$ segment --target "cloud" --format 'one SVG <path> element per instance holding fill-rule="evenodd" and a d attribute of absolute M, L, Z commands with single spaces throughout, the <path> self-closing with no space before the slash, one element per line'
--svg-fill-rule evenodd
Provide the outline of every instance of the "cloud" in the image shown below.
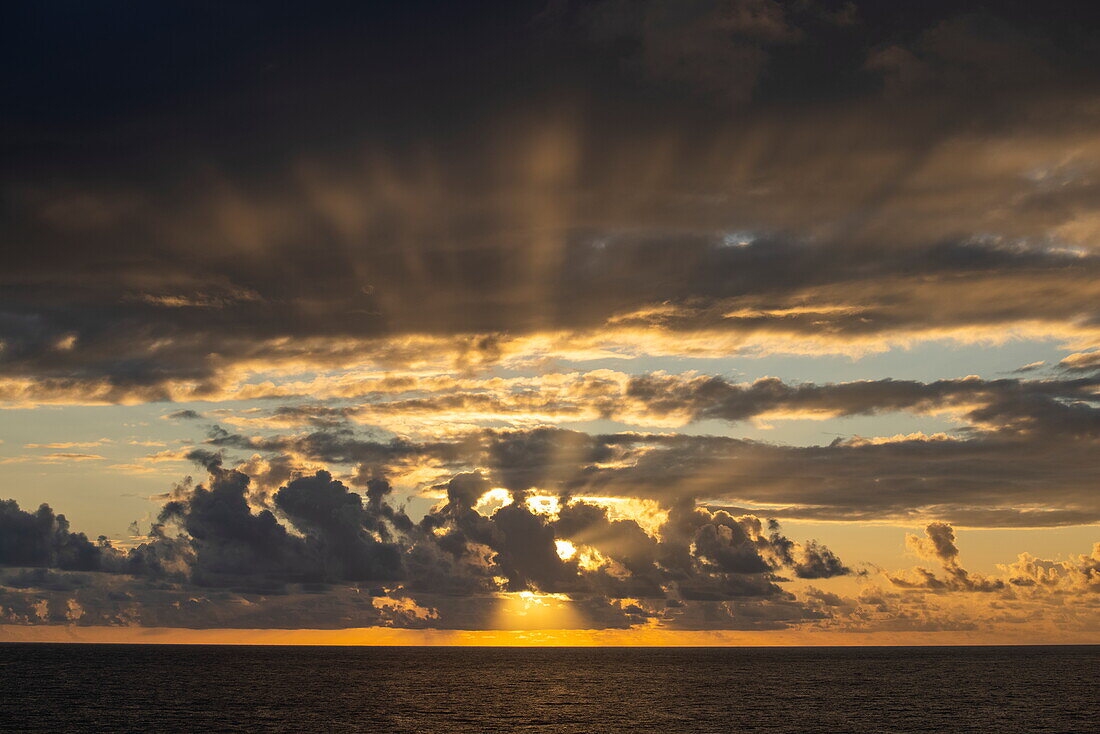
<path fill-rule="evenodd" d="M 448 366 L 459 371 L 558 353 L 682 353 L 693 347 L 723 354 L 856 353 L 938 339 L 978 342 L 1020 335 L 1061 340 L 1084 354 L 1097 345 L 1097 140 L 1094 132 L 1095 50 L 1066 15 L 1005 6 L 992 15 L 961 14 L 940 5 L 887 23 L 873 7 L 833 13 L 821 3 L 604 1 L 587 8 L 565 7 L 558 37 L 500 51 L 508 61 L 483 68 L 416 54 L 434 72 L 414 81 L 426 98 L 448 98 L 454 114 L 427 120 L 410 112 L 395 85 L 379 86 L 368 65 L 344 64 L 321 75 L 362 91 L 355 101 L 331 98 L 333 87 L 284 80 L 286 93 L 355 137 L 317 133 L 308 120 L 287 120 L 283 139 L 267 124 L 247 126 L 248 135 L 209 133 L 246 91 L 177 112 L 172 131 L 190 130 L 210 148 L 199 171 L 179 145 L 148 146 L 145 175 L 34 147 L 39 123 L 20 134 L 48 161 L 13 163 L 3 175 L 5 239 L 24 244 L 5 269 L 0 319 L 0 401 L 18 405 L 248 398 L 273 375 L 373 366 Z M 298 41 L 303 74 L 332 60 L 303 35 Z M 114 156 L 91 131 L 69 130 L 96 159 Z M 682 87 L 725 99 L 723 111 L 675 93 Z M 522 94 L 498 75 L 534 64 Z M 330 46 L 356 56 L 374 24 L 354 44 L 341 35 Z M 158 128 L 146 131 L 147 142 L 173 139 Z M 471 93 L 500 80 L 500 96 Z M 243 155 L 242 144 L 281 156 Z M 165 117 L 137 115 L 138 128 Z M 394 117 L 374 114 L 390 100 Z"/>
<path fill-rule="evenodd" d="M 1093 376 L 1074 381 L 985 380 L 975 377 L 924 383 L 913 381 L 886 379 L 823 385 L 808 384 L 790 385 L 775 378 L 761 378 L 748 385 L 735 385 L 719 377 L 653 375 L 632 377 L 625 394 L 653 413 L 679 415 L 688 420 L 720 419 L 734 421 L 760 417 L 839 417 L 901 411 L 924 413 L 952 410 L 964 414 L 975 423 L 1003 429 L 1031 430 L 1041 420 L 1044 430 L 1067 429 L 1067 410 L 1080 410 L 1079 429 L 1083 435 L 1094 435 L 1089 427 L 1099 384 Z M 1074 400 L 1070 407 L 1061 401 Z"/>
<path fill-rule="evenodd" d="M 273 497 L 275 507 L 297 528 L 309 536 L 319 538 L 320 552 L 326 560 L 326 573 L 335 578 L 354 581 L 373 580 L 394 580 L 402 575 L 400 550 L 389 541 L 390 535 L 385 520 L 393 521 L 404 530 L 410 526 L 405 517 L 394 511 L 382 501 L 390 489 L 382 479 L 368 483 L 368 504 L 364 506 L 362 498 L 326 472 L 320 470 L 312 477 L 298 477 L 277 491 Z"/>
<path fill-rule="evenodd" d="M 171 420 L 197 420 L 202 418 L 203 416 L 196 411 L 189 409 L 185 409 L 181 410 L 175 411 L 164 416 L 164 418 Z"/>
<path fill-rule="evenodd" d="M 1072 372 L 1083 372 L 1094 371 L 1100 368 L 1100 351 L 1082 352 L 1072 354 L 1060 361 L 1059 367 Z"/>
<path fill-rule="evenodd" d="M 1094 545 L 1090 554 L 1082 554 L 1065 561 L 1043 560 L 1026 553 L 1020 554 L 1014 563 L 999 566 L 1008 583 L 1015 587 L 1046 589 L 1058 593 L 1075 593 L 1100 592 L 1100 543 Z"/>
<path fill-rule="evenodd" d="M 113 443 L 112 439 L 103 438 L 92 441 L 74 442 L 57 442 L 41 444 L 33 443 L 24 444 L 24 448 L 70 449 L 75 448 L 91 448 Z"/>
<path fill-rule="evenodd" d="M 31 455 L 24 455 L 0 458 L 0 464 L 28 463 L 51 464 L 104 460 L 106 458 L 101 455 L 69 452 L 52 452 L 47 454 Z"/>
<path fill-rule="evenodd" d="M 903 412 L 928 415 L 945 414 L 970 423 L 970 431 L 1079 433 L 1083 438 L 1093 434 L 1091 422 L 1099 383 L 1095 375 L 1082 374 L 1072 379 L 1021 380 L 1017 378 L 990 380 L 973 376 L 929 382 L 889 379 L 823 384 L 786 382 L 765 376 L 750 383 L 736 383 L 720 377 L 687 373 L 673 376 L 665 373 L 631 374 L 603 369 L 586 372 L 554 373 L 520 377 L 432 378 L 387 390 L 374 378 L 338 381 L 339 404 L 293 404 L 273 408 L 221 409 L 218 418 L 230 425 L 259 429 L 307 426 L 323 430 L 354 430 L 357 423 L 389 429 L 404 435 L 443 436 L 468 431 L 479 425 L 504 425 L 520 428 L 603 419 L 644 427 L 675 427 L 706 420 L 730 421 L 822 419 Z M 309 384 L 315 395 L 324 395 L 326 388 L 322 380 Z"/>
<path fill-rule="evenodd" d="M 962 568 L 955 529 L 946 523 L 930 523 L 922 536 L 906 535 L 906 545 L 917 554 L 940 565 L 940 573 L 920 566 L 902 571 L 882 571 L 880 577 L 867 576 L 857 597 L 852 598 L 809 587 L 804 599 L 826 616 L 816 627 L 848 632 L 969 630 L 976 633 L 994 631 L 1011 637 L 1025 631 L 1027 635 L 1052 633 L 1089 634 L 1096 629 L 1100 607 L 1097 603 L 1099 547 L 1090 554 L 1073 555 L 1063 560 L 1040 559 L 1022 552 L 1014 563 L 997 564 L 998 573 L 986 576 Z"/>
<path fill-rule="evenodd" d="M 605 0 L 587 7 L 582 13 L 582 21 L 592 41 L 614 47 L 632 49 L 620 60 L 626 69 L 648 81 L 683 86 L 694 92 L 733 104 L 747 102 L 768 62 L 768 46 L 798 41 L 801 33 L 790 25 L 783 5 L 771 0 L 733 0 L 677 2 L 654 0 L 636 2 Z"/>
<path fill-rule="evenodd" d="M 504 504 L 493 510 L 482 503 L 496 491 L 483 473 L 455 474 L 442 488 L 446 498 L 416 522 L 391 504 L 392 488 L 382 480 L 369 480 L 363 497 L 323 470 L 290 479 L 260 507 L 247 475 L 204 456 L 211 477 L 206 485 L 181 484 L 173 493 L 150 537 L 126 553 L 70 532 L 64 519 L 45 506 L 33 515 L 5 502 L 3 515 L 22 540 L 4 553 L 0 575 L 0 616 L 6 623 L 224 627 L 310 627 L 385 626 L 452 629 L 547 628 L 576 624 L 592 629 L 650 626 L 667 629 L 781 629 L 792 627 L 857 631 L 975 629 L 988 624 L 1010 624 L 1013 613 L 1075 627 L 1088 622 L 1087 598 L 1100 590 L 1100 550 L 1056 562 L 1024 554 L 991 577 L 963 569 L 953 526 L 931 522 L 924 537 L 906 536 L 906 545 L 918 555 L 939 562 L 941 574 L 921 567 L 882 575 L 896 593 L 870 584 L 854 599 L 810 586 L 802 597 L 786 589 L 790 577 L 819 580 L 852 573 L 833 552 L 813 541 L 799 543 L 783 535 L 777 523 L 678 501 L 653 532 L 629 518 L 613 518 L 606 507 L 581 498 L 561 497 L 548 505 L 535 503 L 527 490 L 504 491 Z M 1062 599 L 1071 594 L 1087 601 L 1076 616 L 1064 619 Z"/>
<path fill-rule="evenodd" d="M 48 462 L 71 461 L 88 461 L 103 460 L 104 457 L 96 454 L 92 454 L 65 452 L 54 452 L 42 456 L 42 460 Z"/>
<path fill-rule="evenodd" d="M 1093 382 L 960 380 L 926 384 L 888 381 L 827 386 L 791 386 L 767 380 L 763 385 L 737 386 L 707 378 L 669 379 L 647 394 L 691 413 L 716 404 L 736 418 L 786 407 L 825 407 L 840 413 L 906 406 L 928 410 L 955 404 L 976 422 L 951 436 L 915 434 L 873 438 L 836 438 L 828 445 L 786 446 L 726 437 L 636 432 L 597 435 L 556 427 L 469 430 L 441 437 L 381 440 L 363 436 L 349 429 L 251 437 L 216 429 L 207 441 L 213 448 L 330 464 L 365 465 L 370 472 L 414 484 L 459 471 L 482 471 L 495 485 L 514 491 L 535 489 L 547 495 L 604 496 L 653 500 L 666 508 L 685 498 L 750 514 L 760 505 L 777 518 L 848 521 L 893 520 L 909 523 L 935 520 L 984 527 L 1036 527 L 1095 523 L 1100 515 L 1090 478 L 1096 466 L 1097 408 L 1072 396 L 1086 397 Z"/>
<path fill-rule="evenodd" d="M 955 535 L 952 526 L 946 523 L 936 522 L 928 525 L 925 530 L 926 538 L 906 534 L 906 547 L 923 558 L 939 561 L 946 575 L 944 579 L 938 578 L 931 572 L 921 567 L 914 569 L 912 573 L 917 579 L 913 580 L 899 576 L 887 576 L 892 584 L 904 588 L 923 588 L 937 590 L 994 591 L 1005 588 L 1004 582 L 996 579 L 987 579 L 970 573 L 959 565 L 959 550 L 955 542 Z"/>
<path fill-rule="evenodd" d="M 442 363 L 454 370 L 529 360 L 548 349 L 577 354 L 681 353 L 698 340 L 700 353 L 740 350 L 744 353 L 856 353 L 929 339 L 996 340 L 1009 333 L 1058 338 L 1088 346 L 1095 339 L 1096 257 L 1067 255 L 1037 247 L 1018 249 L 977 243 L 915 248 L 912 252 L 884 253 L 869 261 L 861 252 L 839 252 L 829 245 L 763 239 L 739 248 L 723 247 L 721 234 L 614 239 L 597 249 L 585 237 L 565 242 L 553 293 L 540 286 L 548 275 L 542 272 L 497 285 L 481 282 L 481 273 L 423 286 L 433 293 L 430 306 L 413 291 L 395 290 L 386 311 L 389 326 L 372 317 L 343 319 L 361 293 L 339 294 L 351 284 L 328 283 L 324 292 L 287 302 L 279 310 L 221 310 L 218 320 L 197 320 L 112 301 L 109 293 L 88 294 L 103 303 L 45 314 L 14 304 L 6 335 L 0 398 L 9 403 L 101 403 L 258 397 L 280 391 L 275 385 L 249 381 L 255 374 Z M 491 308 L 497 286 L 522 294 L 540 292 L 549 302 L 518 303 L 510 311 Z M 81 334 L 72 348 L 59 353 L 49 346 L 60 332 Z M 385 253 L 364 251 L 356 270 L 381 268 Z M 101 331 L 96 324 L 113 319 L 130 320 L 134 331 Z M 535 326 L 523 311 L 560 314 Z M 485 257 L 506 262 L 517 254 L 499 248 Z M 413 275 L 395 273 L 389 282 L 402 283 Z"/>
<path fill-rule="evenodd" d="M 923 538 L 906 534 L 906 546 L 922 558 L 937 560 L 946 565 L 956 565 L 959 552 L 955 542 L 955 535 L 952 527 L 945 523 L 940 522 L 929 524 L 925 530 L 927 537 Z"/>
<path fill-rule="evenodd" d="M 905 539 L 906 547 L 923 558 L 939 562 L 944 575 L 940 576 L 924 567 L 884 575 L 892 586 L 909 591 L 944 593 L 995 593 L 1007 600 L 1039 601 L 1056 605 L 1067 595 L 1087 597 L 1100 590 L 1100 543 L 1094 546 L 1091 553 L 1071 556 L 1069 560 L 1044 560 L 1022 552 L 1014 563 L 997 565 L 1001 576 L 985 576 L 967 571 L 960 564 L 954 529 L 950 524 L 936 522 L 927 525 L 924 537 L 907 534 Z"/>
<path fill-rule="evenodd" d="M 388 611 L 414 626 L 485 628 L 492 623 L 485 602 L 519 592 L 564 600 L 600 625 L 629 626 L 659 612 L 671 620 L 694 603 L 751 603 L 758 613 L 773 601 L 785 610 L 768 624 L 780 627 L 801 614 L 781 586 L 785 568 L 799 577 L 822 578 L 850 573 L 834 554 L 816 543 L 798 544 L 753 516 L 735 517 L 679 504 L 653 534 L 630 519 L 611 519 L 606 508 L 580 500 L 563 499 L 557 509 L 536 509 L 526 489 L 512 489 L 506 502 L 492 511 L 475 509 L 493 489 L 481 473 L 457 473 L 442 487 L 447 499 L 415 522 L 388 501 L 392 491 L 386 480 L 368 479 L 363 497 L 324 470 L 293 477 L 267 499 L 251 492 L 251 478 L 239 469 L 226 469 L 216 455 L 195 453 L 210 474 L 208 483 L 181 483 L 167 499 L 148 538 L 125 552 L 69 532 L 66 521 L 44 505 L 36 515 L 21 512 L 13 501 L 5 504 L 13 544 L 0 559 L 3 564 L 98 572 L 112 578 L 89 577 L 62 584 L 45 575 L 12 575 L 6 585 L 18 599 L 32 592 L 56 594 L 88 587 L 77 600 L 92 620 L 122 613 L 116 601 L 139 599 L 137 617 L 144 625 L 166 613 L 164 606 L 187 592 L 208 598 L 211 606 L 191 618 L 180 612 L 175 623 L 211 625 L 263 618 L 223 610 L 230 597 L 243 595 L 282 614 L 294 614 L 281 599 L 312 592 L 343 613 L 342 601 L 355 591 L 391 600 L 370 609 Z M 693 611 L 676 624 L 690 629 L 707 622 Z M 577 550 L 575 557 L 562 557 L 558 540 Z M 737 616 L 730 607 L 718 616 L 732 624 Z M 115 597 L 92 593 L 114 588 Z M 321 627 L 347 620 L 322 620 Z M 9 611 L 9 619 L 27 613 Z"/>
<path fill-rule="evenodd" d="M 0 565 L 58 568 L 64 570 L 99 570 L 103 561 L 104 549 L 88 540 L 84 533 L 70 533 L 69 524 L 64 515 L 56 515 L 48 505 L 42 504 L 35 513 L 22 511 L 14 500 L 0 501 Z"/>

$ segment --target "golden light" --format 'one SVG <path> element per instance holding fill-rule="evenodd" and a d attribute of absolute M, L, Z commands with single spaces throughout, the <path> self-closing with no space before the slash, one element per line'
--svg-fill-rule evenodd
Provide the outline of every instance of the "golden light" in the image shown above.
<path fill-rule="evenodd" d="M 624 519 L 632 520 L 650 535 L 657 536 L 660 527 L 668 520 L 668 512 L 662 508 L 656 501 L 646 499 L 623 497 L 595 496 L 576 496 L 574 500 L 603 507 L 607 510 L 609 518 L 613 520 Z"/>
<path fill-rule="evenodd" d="M 494 488 L 483 494 L 478 500 L 473 508 L 482 515 L 489 516 L 496 510 L 513 502 L 511 494 L 505 488 Z"/>
<path fill-rule="evenodd" d="M 534 513 L 557 517 L 561 508 L 559 497 L 548 495 L 531 495 L 526 501 L 529 509 Z"/>
<path fill-rule="evenodd" d="M 576 547 L 570 542 L 566 540 L 556 540 L 555 543 L 557 555 L 564 561 L 567 561 L 576 554 Z"/>
<path fill-rule="evenodd" d="M 578 565 L 582 570 L 589 571 L 594 571 L 601 568 L 606 567 L 613 571 L 622 567 L 609 559 L 593 547 L 587 547 L 577 555 L 577 561 Z"/>
<path fill-rule="evenodd" d="M 508 592 L 500 594 L 498 604 L 494 612 L 492 628 L 507 630 L 577 629 L 585 628 L 582 616 L 578 613 L 572 600 L 564 594 L 549 594 L 530 591 Z"/>

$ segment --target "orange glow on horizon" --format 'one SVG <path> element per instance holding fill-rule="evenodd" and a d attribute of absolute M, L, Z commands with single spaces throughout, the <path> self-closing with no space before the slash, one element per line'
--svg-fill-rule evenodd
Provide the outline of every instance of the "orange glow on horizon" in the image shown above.
<path fill-rule="evenodd" d="M 169 628 L 0 625 L 0 642 L 138 644 L 291 645 L 346 646 L 561 647 L 759 647 L 904 645 L 908 646 L 1050 644 L 1100 644 L 1095 641 L 1049 635 L 1036 635 L 1023 629 L 1011 634 L 1004 632 L 876 632 L 857 634 L 840 631 L 806 630 L 759 631 L 630 629 L 444 630 L 371 627 L 330 630 L 306 629 L 179 629 Z"/>

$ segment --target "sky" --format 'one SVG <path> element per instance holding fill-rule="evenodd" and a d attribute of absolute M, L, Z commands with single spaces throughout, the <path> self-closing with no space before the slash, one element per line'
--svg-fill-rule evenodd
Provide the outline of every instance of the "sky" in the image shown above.
<path fill-rule="evenodd" d="M 0 32 L 0 247 L 0 639 L 371 644 L 906 644 L 1100 642 L 1100 37 L 1095 3 L 771 0 L 562 0 L 406 3 L 37 3 L 14 9 Z"/>

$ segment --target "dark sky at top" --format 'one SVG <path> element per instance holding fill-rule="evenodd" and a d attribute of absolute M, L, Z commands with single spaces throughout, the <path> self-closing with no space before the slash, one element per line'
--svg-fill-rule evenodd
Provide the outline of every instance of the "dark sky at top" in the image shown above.
<path fill-rule="evenodd" d="M 1048 76 L 1032 68 L 1035 85 L 1095 83 L 1098 42 L 1090 30 L 1100 12 L 1089 2 L 862 2 L 780 3 L 788 12 L 782 33 L 750 27 L 728 31 L 726 39 L 766 49 L 767 59 L 750 88 L 725 96 L 750 69 L 685 69 L 679 82 L 663 84 L 631 71 L 647 42 L 614 12 L 621 3 L 515 2 L 411 2 L 399 3 L 56 3 L 23 5 L 8 12 L 3 33 L 4 154 L 9 166 L 69 172 L 110 162 L 115 168 L 152 175 L 151 168 L 201 155 L 246 172 L 275 157 L 335 149 L 368 135 L 394 145 L 474 132 L 496 113 L 576 97 L 608 124 L 658 124 L 668 119 L 707 127 L 753 108 L 777 106 L 794 115 L 874 97 L 882 90 L 882 74 L 867 64 L 868 53 L 893 45 L 905 46 L 944 20 L 970 17 L 973 27 L 968 70 L 991 85 L 1029 80 L 1007 78 L 1015 69 L 980 67 L 990 62 L 1014 62 L 985 55 L 982 43 L 1020 46 L 1020 56 L 1035 52 L 1050 68 Z M 704 16 L 714 2 L 668 3 L 670 18 Z M 997 100 L 971 95 L 970 114 Z M 709 51 L 688 46 L 679 51 L 693 68 L 692 55 Z"/>

